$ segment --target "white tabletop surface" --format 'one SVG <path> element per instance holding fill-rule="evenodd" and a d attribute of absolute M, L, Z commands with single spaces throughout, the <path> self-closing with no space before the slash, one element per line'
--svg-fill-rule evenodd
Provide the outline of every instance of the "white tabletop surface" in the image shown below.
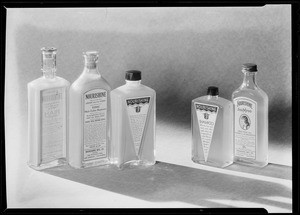
<path fill-rule="evenodd" d="M 271 212 L 292 212 L 292 186 L 291 167 L 275 164 L 269 164 L 266 168 L 259 169 L 235 164 L 223 169 L 208 167 L 193 163 L 190 159 L 190 130 L 158 122 L 157 127 L 157 141 L 156 145 L 157 161 L 155 166 L 145 169 L 129 169 L 120 171 L 113 168 L 99 167 L 80 170 L 76 170 L 68 166 L 39 171 L 33 170 L 26 165 L 27 147 L 27 121 L 26 116 L 19 115 L 12 105 L 11 109 L 7 109 L 7 114 L 6 135 L 7 186 L 8 208 L 137 208 L 174 208 L 198 208 L 207 207 L 211 208 L 226 207 L 257 207 L 264 208 Z"/>

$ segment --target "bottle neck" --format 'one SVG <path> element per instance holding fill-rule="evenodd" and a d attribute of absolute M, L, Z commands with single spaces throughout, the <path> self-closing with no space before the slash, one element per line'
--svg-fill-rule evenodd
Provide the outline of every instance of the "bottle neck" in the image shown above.
<path fill-rule="evenodd" d="M 211 99 L 218 99 L 219 96 L 217 95 L 207 95 L 208 97 L 206 98 Z"/>
<path fill-rule="evenodd" d="M 52 79 L 56 77 L 56 62 L 55 58 L 48 58 L 44 56 L 42 62 L 42 67 L 43 77 L 48 79 Z"/>
<path fill-rule="evenodd" d="M 256 74 L 258 73 L 254 72 L 243 71 L 244 75 L 244 77 L 242 87 L 247 87 L 252 88 L 257 87 L 256 80 Z"/>
<path fill-rule="evenodd" d="M 126 81 L 126 85 L 129 86 L 136 87 L 134 86 L 139 86 L 141 84 L 141 80 L 134 81 L 126 80 L 124 81 Z"/>
<path fill-rule="evenodd" d="M 100 75 L 97 64 L 96 62 L 89 62 L 85 61 L 84 67 L 84 71 L 85 73 L 94 74 Z"/>

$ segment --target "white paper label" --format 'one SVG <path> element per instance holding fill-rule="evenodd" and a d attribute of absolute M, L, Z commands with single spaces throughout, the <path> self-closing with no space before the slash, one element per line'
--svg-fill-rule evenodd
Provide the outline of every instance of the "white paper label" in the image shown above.
<path fill-rule="evenodd" d="M 126 99 L 127 110 L 128 114 L 131 131 L 134 143 L 134 147 L 137 155 L 139 154 L 140 147 L 146 122 L 150 103 L 150 97 L 142 97 L 138 98 L 134 98 Z"/>
<path fill-rule="evenodd" d="M 65 108 L 64 103 L 65 105 L 65 93 L 64 88 L 55 88 L 41 91 L 41 95 L 40 99 L 41 103 L 41 135 L 42 133 L 41 140 L 42 144 L 41 145 L 42 163 L 46 163 L 57 159 L 63 157 L 63 153 L 64 131 L 65 127 L 64 126 Z"/>
<path fill-rule="evenodd" d="M 205 163 L 207 160 L 208 156 L 212 139 L 213 135 L 218 112 L 218 106 L 205 104 L 201 103 L 195 103 L 195 108 L 197 115 L 198 123 L 202 142 L 202 146 L 204 155 Z"/>
<path fill-rule="evenodd" d="M 84 140 L 83 149 L 83 160 L 86 161 L 103 158 L 107 157 L 107 113 L 107 91 L 102 89 L 95 89 L 87 92 L 83 95 L 83 106 L 84 114 L 83 118 L 84 122 L 83 135 L 83 142 Z"/>
<path fill-rule="evenodd" d="M 256 124 L 257 120 L 257 103 L 249 98 L 243 97 L 239 97 L 234 99 L 235 111 L 235 156 L 252 159 L 256 159 L 256 145 L 257 139 L 256 141 L 257 135 L 256 137 L 257 130 L 256 132 L 257 126 Z"/>

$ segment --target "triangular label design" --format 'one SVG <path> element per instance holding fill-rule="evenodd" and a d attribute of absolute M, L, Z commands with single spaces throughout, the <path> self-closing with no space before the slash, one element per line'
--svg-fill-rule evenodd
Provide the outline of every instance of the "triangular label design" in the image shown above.
<path fill-rule="evenodd" d="M 126 99 L 127 110 L 129 119 L 129 122 L 133 139 L 135 151 L 137 156 L 139 155 L 139 151 L 140 151 L 143 134 L 147 118 L 149 106 L 150 104 L 150 97 L 140 97 L 138 98 L 134 98 Z"/>
<path fill-rule="evenodd" d="M 207 160 L 212 139 L 216 120 L 218 112 L 218 106 L 210 105 L 199 103 L 195 103 L 195 107 L 197 115 L 198 123 L 201 137 L 203 150 L 205 162 L 207 162 Z"/>

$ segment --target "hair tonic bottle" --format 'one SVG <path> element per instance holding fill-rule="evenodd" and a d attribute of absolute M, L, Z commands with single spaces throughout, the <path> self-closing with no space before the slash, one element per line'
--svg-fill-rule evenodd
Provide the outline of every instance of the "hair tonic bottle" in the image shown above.
<path fill-rule="evenodd" d="M 192 160 L 196 163 L 218 167 L 225 167 L 233 163 L 233 106 L 232 102 L 226 99 L 219 97 L 218 92 L 218 88 L 212 86 L 207 89 L 207 95 L 192 100 L 192 105 L 191 109 L 192 115 Z"/>
<path fill-rule="evenodd" d="M 37 170 L 41 170 L 43 169 L 66 164 L 67 160 L 67 119 L 68 91 L 70 84 L 68 81 L 60 77 L 56 76 L 56 56 L 57 48 L 42 48 L 42 68 L 43 76 L 29 83 L 28 84 L 28 133 L 29 155 L 28 165 Z"/>
<path fill-rule="evenodd" d="M 142 84 L 141 83 L 141 71 L 132 70 L 126 72 L 125 78 L 126 80 L 126 84 L 115 89 L 111 92 L 112 106 L 112 137 L 113 159 L 114 164 L 121 169 L 124 167 L 136 166 L 147 166 L 155 164 L 155 144 L 156 98 L 156 94 L 154 90 Z"/>
<path fill-rule="evenodd" d="M 232 98 L 234 105 L 234 161 L 243 164 L 263 167 L 268 164 L 268 96 L 263 90 L 259 88 L 256 82 L 257 65 L 250 63 L 243 64 L 242 72 L 244 73 L 244 79 L 242 85 L 232 93 Z"/>
<path fill-rule="evenodd" d="M 111 89 L 109 85 L 99 72 L 97 64 L 98 58 L 98 51 L 88 51 L 83 54 L 84 58 L 84 69 L 82 73 L 74 83 L 70 86 L 69 125 L 69 163 L 72 167 L 79 168 L 83 168 L 101 165 L 106 165 L 110 163 L 110 91 Z"/>

